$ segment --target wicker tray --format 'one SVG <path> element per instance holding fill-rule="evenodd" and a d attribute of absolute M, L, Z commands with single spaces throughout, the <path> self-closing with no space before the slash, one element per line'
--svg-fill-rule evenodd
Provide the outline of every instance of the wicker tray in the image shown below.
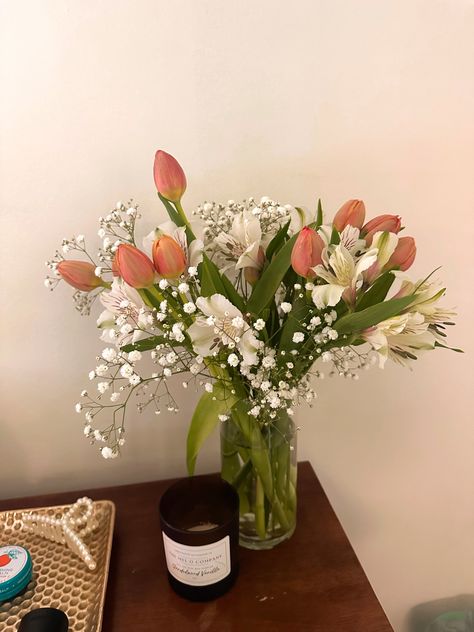
<path fill-rule="evenodd" d="M 33 578 L 24 594 L 0 605 L 0 632 L 16 632 L 20 619 L 30 610 L 41 607 L 54 607 L 63 610 L 68 616 L 70 623 L 69 632 L 100 632 L 102 625 L 102 617 L 108 574 L 115 515 L 115 505 L 109 501 L 95 501 L 94 506 L 99 527 L 85 539 L 97 564 L 96 570 L 92 572 L 66 546 L 49 541 L 22 529 L 21 514 L 25 510 L 57 517 L 70 507 L 68 506 L 49 507 L 0 512 L 0 545 L 16 544 L 28 548 L 31 554 L 33 563 Z"/>

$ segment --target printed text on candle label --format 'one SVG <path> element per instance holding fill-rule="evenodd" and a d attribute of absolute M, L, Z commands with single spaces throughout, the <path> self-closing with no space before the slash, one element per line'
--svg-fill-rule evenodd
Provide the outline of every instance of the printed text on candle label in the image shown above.
<path fill-rule="evenodd" d="M 231 572 L 230 553 L 230 540 L 229 535 L 216 542 L 202 546 L 190 546 L 179 543 L 171 539 L 163 532 L 163 537 L 167 566 L 170 573 L 177 580 L 188 585 L 203 586 L 215 583 L 225 578 Z"/>

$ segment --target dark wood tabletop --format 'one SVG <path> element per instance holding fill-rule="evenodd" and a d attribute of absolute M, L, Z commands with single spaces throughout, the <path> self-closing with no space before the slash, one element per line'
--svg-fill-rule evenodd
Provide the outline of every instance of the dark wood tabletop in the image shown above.
<path fill-rule="evenodd" d="M 240 548 L 240 574 L 236 584 L 229 592 L 217 600 L 205 603 L 188 602 L 176 595 L 168 585 L 158 514 L 158 500 L 171 481 L 163 481 L 0 501 L 0 511 L 19 508 L 72 503 L 80 496 L 87 495 L 96 500 L 109 499 L 116 504 L 116 525 L 102 632 L 245 632 L 392 632 L 391 627 L 333 510 L 310 464 L 299 463 L 297 528 L 292 538 L 269 551 L 252 551 Z"/>

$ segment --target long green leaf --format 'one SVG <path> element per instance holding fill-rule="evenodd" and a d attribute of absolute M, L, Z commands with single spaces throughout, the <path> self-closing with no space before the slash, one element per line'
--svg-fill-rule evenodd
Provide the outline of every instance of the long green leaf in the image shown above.
<path fill-rule="evenodd" d="M 266 252 L 266 256 L 269 262 L 275 253 L 280 249 L 286 239 L 290 222 L 288 221 L 276 234 L 270 242 L 267 248 Z"/>
<path fill-rule="evenodd" d="M 214 263 L 210 260 L 208 256 L 204 253 L 202 262 L 199 266 L 200 270 L 201 294 L 206 297 L 216 293 L 226 295 L 225 288 L 218 270 Z"/>
<path fill-rule="evenodd" d="M 164 198 L 159 192 L 158 194 L 159 198 L 165 207 L 168 214 L 172 222 L 178 226 L 184 226 L 185 224 L 178 212 L 169 201 Z"/>
<path fill-rule="evenodd" d="M 347 314 L 335 323 L 333 327 L 340 334 L 347 334 L 361 331 L 377 324 L 389 318 L 391 318 L 401 313 L 405 307 L 412 303 L 414 297 L 411 295 L 403 298 L 389 300 L 369 307 L 364 310 Z"/>
<path fill-rule="evenodd" d="M 173 342 L 166 338 L 162 336 L 154 336 L 152 337 L 146 338 L 133 343 L 128 344 L 121 347 L 121 351 L 128 353 L 135 350 L 140 351 L 146 351 L 154 349 L 157 345 L 161 344 L 165 344 L 172 347 Z"/>
<path fill-rule="evenodd" d="M 323 212 L 322 208 L 321 199 L 320 198 L 318 199 L 317 212 L 316 226 L 315 229 L 317 230 L 323 223 Z"/>
<path fill-rule="evenodd" d="M 275 295 L 278 288 L 290 265 L 292 251 L 297 235 L 293 235 L 285 244 L 274 257 L 272 261 L 265 270 L 259 280 L 256 284 L 247 305 L 247 310 L 251 313 L 257 315 L 269 304 Z"/>
<path fill-rule="evenodd" d="M 381 275 L 375 282 L 369 290 L 362 295 L 356 306 L 356 310 L 359 311 L 376 304 L 384 301 L 390 288 L 395 280 L 395 277 L 392 272 L 388 271 Z"/>
<path fill-rule="evenodd" d="M 219 415 L 227 412 L 234 404 L 237 400 L 237 396 L 232 394 L 230 389 L 225 387 L 222 383 L 216 382 L 212 393 L 204 393 L 201 397 L 195 409 L 188 432 L 187 441 L 187 468 L 190 475 L 194 473 L 197 456 L 204 442 L 211 434 L 219 422 Z"/>
<path fill-rule="evenodd" d="M 243 299 L 237 291 L 232 283 L 225 274 L 221 275 L 221 280 L 225 289 L 225 293 L 224 294 L 240 311 L 245 312 L 246 310 L 245 303 Z"/>

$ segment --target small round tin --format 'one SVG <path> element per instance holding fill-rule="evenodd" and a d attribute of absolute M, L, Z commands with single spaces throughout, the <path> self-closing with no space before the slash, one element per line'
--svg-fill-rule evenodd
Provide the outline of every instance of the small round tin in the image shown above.
<path fill-rule="evenodd" d="M 13 545 L 0 547 L 0 602 L 11 600 L 16 596 L 25 590 L 32 577 L 32 562 L 30 554 L 28 550 L 20 546 Z"/>

